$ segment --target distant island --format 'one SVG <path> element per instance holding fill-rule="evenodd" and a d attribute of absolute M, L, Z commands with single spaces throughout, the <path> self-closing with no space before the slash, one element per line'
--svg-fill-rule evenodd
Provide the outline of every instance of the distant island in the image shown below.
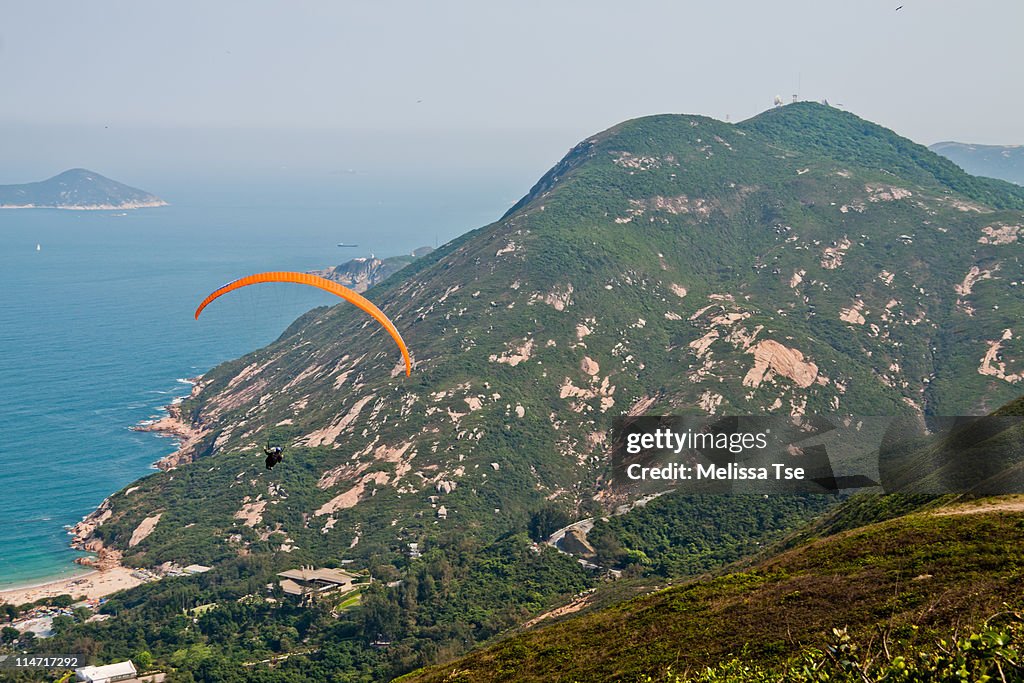
<path fill-rule="evenodd" d="M 78 168 L 66 171 L 46 180 L 26 184 L 0 185 L 0 209 L 29 209 L 112 210 L 144 208 L 166 206 L 167 202 L 148 192 L 122 184 L 89 170 Z"/>
<path fill-rule="evenodd" d="M 948 158 L 971 174 L 1004 180 L 1024 186 L 1024 145 L 982 145 L 948 141 L 934 144 L 929 147 L 932 151 Z"/>

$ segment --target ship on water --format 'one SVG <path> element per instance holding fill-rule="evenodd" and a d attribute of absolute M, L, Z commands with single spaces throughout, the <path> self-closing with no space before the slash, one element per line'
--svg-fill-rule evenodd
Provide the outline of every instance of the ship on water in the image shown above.
<path fill-rule="evenodd" d="M 349 248 L 356 248 L 360 245 L 357 244 L 345 243 L 342 242 L 337 244 L 338 247 Z"/>

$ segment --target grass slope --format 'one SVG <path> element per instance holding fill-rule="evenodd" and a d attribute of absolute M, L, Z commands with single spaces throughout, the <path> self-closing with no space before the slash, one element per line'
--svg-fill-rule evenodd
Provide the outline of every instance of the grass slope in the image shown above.
<path fill-rule="evenodd" d="M 404 676 L 403 683 L 517 681 L 634 681 L 646 676 L 661 677 L 669 669 L 681 673 L 739 658 L 752 665 L 771 666 L 783 663 L 809 648 L 825 648 L 833 628 L 847 628 L 852 636 L 868 641 L 885 633 L 894 652 L 908 650 L 959 629 L 969 630 L 991 615 L 1024 602 L 1024 504 L 1018 498 L 1006 509 L 960 509 L 961 514 L 916 513 L 812 542 L 764 562 L 750 570 L 692 582 L 619 605 L 514 636 L 454 662 Z"/>

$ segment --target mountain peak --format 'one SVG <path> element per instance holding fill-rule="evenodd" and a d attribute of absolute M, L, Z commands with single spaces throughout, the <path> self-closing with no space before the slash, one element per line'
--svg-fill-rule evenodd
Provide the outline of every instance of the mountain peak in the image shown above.
<path fill-rule="evenodd" d="M 937 193 L 956 193 L 971 201 L 995 209 L 1024 209 L 1024 189 L 1002 181 L 970 176 L 950 160 L 886 128 L 839 109 L 814 102 L 799 102 L 770 109 L 735 125 L 697 114 L 660 114 L 628 120 L 585 139 L 570 150 L 531 190 L 502 217 L 506 219 L 542 200 L 554 202 L 567 186 L 577 186 L 575 202 L 590 192 L 586 188 L 611 182 L 624 193 L 664 196 L 716 193 L 735 185 L 764 187 L 766 180 L 780 180 L 803 168 L 827 166 L 857 170 L 868 180 L 901 180 Z M 578 211 L 588 211 L 585 204 L 574 207 Z"/>
<path fill-rule="evenodd" d="M 63 171 L 49 179 L 51 180 L 93 180 L 108 181 L 111 180 L 97 173 L 84 168 L 74 168 Z"/>
<path fill-rule="evenodd" d="M 1009 183 L 969 175 L 949 159 L 884 127 L 837 108 L 813 102 L 798 102 L 768 110 L 738 124 L 740 129 L 758 134 L 775 144 L 790 150 L 818 153 L 842 162 L 880 171 L 922 184 L 954 192 L 997 209 L 1024 209 L 1024 190 Z"/>

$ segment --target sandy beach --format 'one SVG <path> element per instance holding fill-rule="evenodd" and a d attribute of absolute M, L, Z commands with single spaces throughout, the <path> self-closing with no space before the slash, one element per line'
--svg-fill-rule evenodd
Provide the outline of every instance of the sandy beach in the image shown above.
<path fill-rule="evenodd" d="M 69 594 L 76 599 L 83 596 L 89 599 L 95 599 L 106 596 L 118 591 L 139 585 L 145 581 L 131 575 L 134 570 L 126 567 L 114 567 L 109 569 L 97 570 L 69 578 L 32 586 L 0 590 L 0 601 L 17 605 L 35 601 L 44 597 L 51 597 L 63 594 Z"/>
<path fill-rule="evenodd" d="M 68 594 L 77 600 L 82 597 L 93 600 L 143 584 L 148 579 L 132 576 L 137 570 L 120 565 L 121 551 L 105 548 L 100 540 L 94 537 L 95 530 L 113 515 L 109 498 L 103 501 L 96 509 L 71 528 L 72 547 L 97 554 L 93 557 L 80 558 L 75 562 L 95 569 L 81 574 L 52 581 L 0 590 L 0 602 L 18 605 L 33 602 L 42 598 Z M 156 464 L 166 469 L 178 465 L 176 458 L 186 462 L 191 459 L 189 451 L 205 434 L 182 419 L 178 400 L 166 407 L 168 415 L 161 419 L 136 426 L 134 430 L 162 433 L 180 439 L 179 450 Z M 145 538 L 159 520 L 158 515 L 143 522 L 133 535 L 133 545 Z M 195 395 L 201 387 L 198 377 L 187 381 L 192 385 L 191 395 Z M 158 578 L 147 571 L 151 580 Z"/>

